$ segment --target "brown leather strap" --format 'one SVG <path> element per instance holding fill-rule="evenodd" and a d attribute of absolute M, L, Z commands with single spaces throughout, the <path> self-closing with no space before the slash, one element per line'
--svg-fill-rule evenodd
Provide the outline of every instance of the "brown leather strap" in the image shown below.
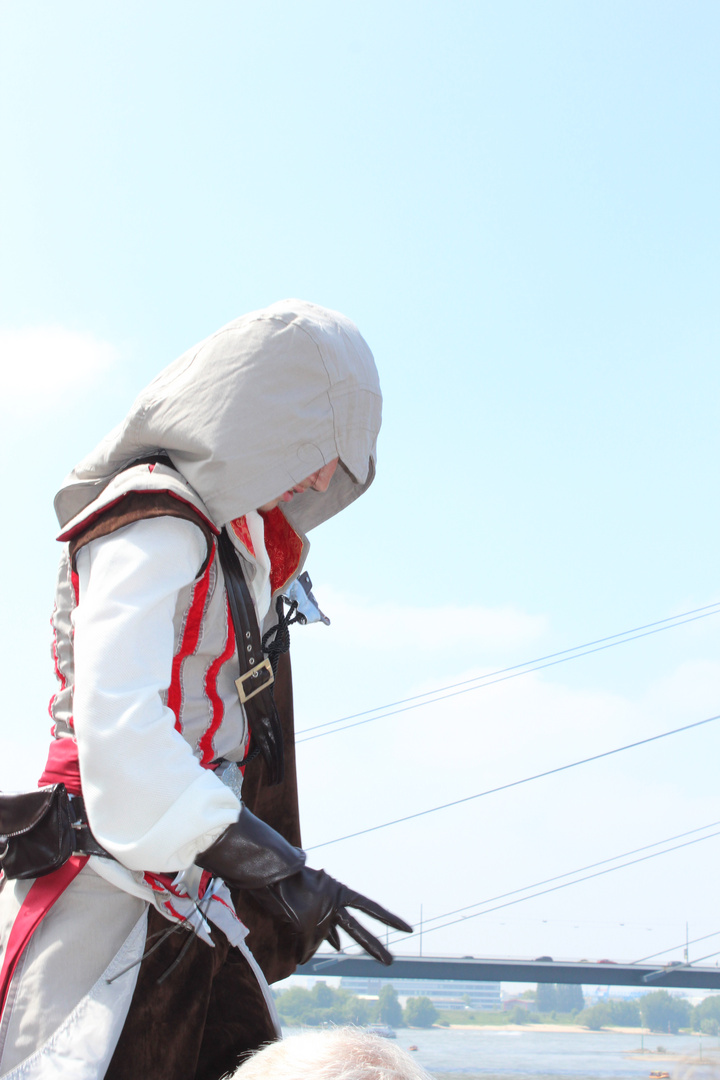
<path fill-rule="evenodd" d="M 110 534 L 127 525 L 143 519 L 170 516 L 190 521 L 199 527 L 205 535 L 207 546 L 207 555 L 199 572 L 198 577 L 205 571 L 214 551 L 215 537 L 210 527 L 190 504 L 167 492 L 149 490 L 129 492 L 90 520 L 86 527 L 70 542 L 69 553 L 74 567 L 77 551 L 93 540 Z"/>
<path fill-rule="evenodd" d="M 263 661 L 263 651 L 255 610 L 238 556 L 227 533 L 224 529 L 218 539 L 218 553 L 224 576 L 236 638 L 241 682 L 246 689 L 254 690 L 252 684 L 258 679 L 261 688 L 243 703 L 253 742 L 260 750 L 267 766 L 270 785 L 280 783 L 284 776 L 283 736 L 272 691 L 272 672 L 259 668 Z"/>

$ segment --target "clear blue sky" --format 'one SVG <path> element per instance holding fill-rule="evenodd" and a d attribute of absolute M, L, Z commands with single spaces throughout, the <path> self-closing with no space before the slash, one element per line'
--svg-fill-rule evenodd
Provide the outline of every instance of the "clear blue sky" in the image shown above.
<path fill-rule="evenodd" d="M 308 567 L 334 626 L 300 632 L 296 644 L 299 726 L 303 727 L 718 600 L 718 154 L 720 9 L 711 2 L 605 2 L 289 2 L 28 3 L 0 3 L 0 135 L 3 147 L 0 306 L 3 394 L 6 703 L 1 786 L 33 783 L 47 738 L 46 701 L 52 689 L 47 630 L 56 559 L 52 497 L 64 474 L 121 416 L 139 388 L 178 353 L 236 315 L 286 296 L 300 296 L 343 311 L 357 322 L 377 356 L 386 402 L 377 482 L 366 498 L 317 533 Z M 311 844 L 720 712 L 719 616 L 473 695 L 304 745 L 300 753 L 306 842 Z M 715 765 L 719 736 L 712 725 L 632 754 L 323 851 L 326 866 L 416 919 L 463 905 L 720 818 Z M 504 929 L 493 915 L 427 941 L 426 951 L 635 957 L 682 940 L 685 920 L 714 931 L 718 839 L 509 910 Z"/>

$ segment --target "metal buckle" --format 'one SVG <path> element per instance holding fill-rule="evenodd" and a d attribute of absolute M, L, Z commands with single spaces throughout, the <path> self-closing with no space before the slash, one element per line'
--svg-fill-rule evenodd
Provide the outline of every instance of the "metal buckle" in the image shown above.
<path fill-rule="evenodd" d="M 247 672 L 235 680 L 236 687 L 241 704 L 244 704 L 263 690 L 271 686 L 274 681 L 274 677 L 271 664 L 268 657 L 250 671 Z M 245 690 L 244 681 L 251 679 L 256 679 L 262 669 L 265 669 L 269 677 L 259 685 L 252 688 L 249 692 Z"/>

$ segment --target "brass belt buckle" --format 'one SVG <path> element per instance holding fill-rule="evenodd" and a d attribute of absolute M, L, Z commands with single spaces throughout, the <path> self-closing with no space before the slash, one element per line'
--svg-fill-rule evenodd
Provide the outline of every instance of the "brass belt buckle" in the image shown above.
<path fill-rule="evenodd" d="M 274 677 L 271 664 L 268 657 L 250 671 L 247 672 L 235 680 L 236 687 L 240 701 L 243 705 L 263 690 L 271 686 L 274 681 Z M 260 673 L 263 669 L 267 672 L 268 678 L 264 679 L 260 684 L 250 688 L 249 691 L 245 689 L 246 680 L 257 679 Z"/>

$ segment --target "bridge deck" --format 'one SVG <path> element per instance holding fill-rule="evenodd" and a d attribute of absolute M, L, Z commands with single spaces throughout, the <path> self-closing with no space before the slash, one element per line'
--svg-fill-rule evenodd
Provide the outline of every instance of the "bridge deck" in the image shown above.
<path fill-rule="evenodd" d="M 605 985 L 646 987 L 650 989 L 677 987 L 720 990 L 720 967 L 668 966 L 612 963 L 489 959 L 398 956 L 391 967 L 385 967 L 368 956 L 329 954 L 318 954 L 311 960 L 297 969 L 297 974 L 317 976 L 347 976 L 392 979 L 428 979 Z"/>

